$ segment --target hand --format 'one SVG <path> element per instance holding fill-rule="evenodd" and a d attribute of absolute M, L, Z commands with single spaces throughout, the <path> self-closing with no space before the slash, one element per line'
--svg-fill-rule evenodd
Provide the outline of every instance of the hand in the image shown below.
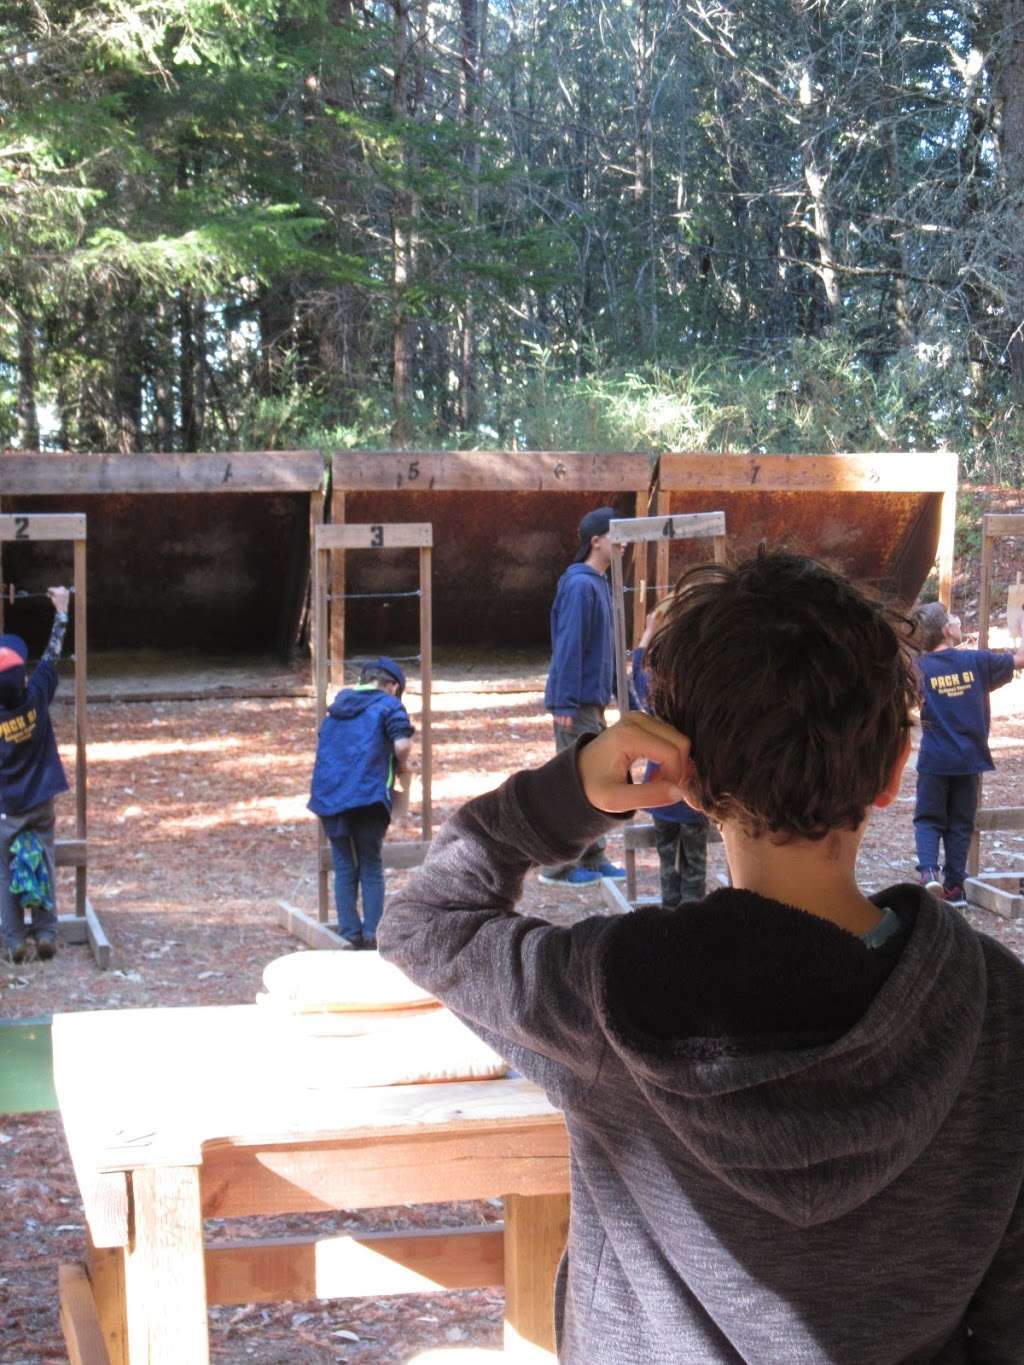
<path fill-rule="evenodd" d="M 661 612 L 656 608 L 646 615 L 644 630 L 637 643 L 636 648 L 645 649 L 651 642 L 660 622 Z"/>
<path fill-rule="evenodd" d="M 67 614 L 70 596 L 69 588 L 61 586 L 55 586 L 47 589 L 47 594 L 53 604 L 56 611 Z"/>
<path fill-rule="evenodd" d="M 570 715 L 553 715 L 554 725 L 559 728 L 566 729 L 571 729 L 575 718 Z"/>
<path fill-rule="evenodd" d="M 673 804 L 687 798 L 682 785 L 692 776 L 693 768 L 689 757 L 690 740 L 665 723 L 642 712 L 630 712 L 621 720 L 604 731 L 584 747 L 578 757 L 578 769 L 586 798 L 599 810 L 615 814 L 642 808 Z M 645 783 L 630 783 L 629 778 L 631 765 L 638 760 L 646 760 L 660 765 L 656 779 Z"/>

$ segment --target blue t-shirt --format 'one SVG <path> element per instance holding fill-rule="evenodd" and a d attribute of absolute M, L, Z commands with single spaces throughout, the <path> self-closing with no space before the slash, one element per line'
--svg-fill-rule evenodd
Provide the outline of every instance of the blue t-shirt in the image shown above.
<path fill-rule="evenodd" d="M 35 669 L 18 704 L 11 707 L 0 707 L 0 809 L 6 814 L 23 814 L 68 789 L 68 782 L 59 755 L 49 712 L 50 703 L 57 689 L 58 677 L 56 665 L 45 657 Z"/>
<path fill-rule="evenodd" d="M 994 767 L 988 745 L 990 721 L 989 692 L 1009 682 L 1013 675 L 1013 657 L 1010 653 L 954 648 L 934 650 L 919 657 L 918 666 L 922 679 L 922 736 L 917 766 L 918 772 L 941 776 L 965 776 L 990 771 Z"/>
<path fill-rule="evenodd" d="M 390 813 L 394 775 L 394 741 L 412 735 L 414 731 L 407 712 L 399 699 L 371 684 L 340 691 L 330 706 L 319 735 L 308 808 L 320 817 L 330 816 L 379 803 Z"/>

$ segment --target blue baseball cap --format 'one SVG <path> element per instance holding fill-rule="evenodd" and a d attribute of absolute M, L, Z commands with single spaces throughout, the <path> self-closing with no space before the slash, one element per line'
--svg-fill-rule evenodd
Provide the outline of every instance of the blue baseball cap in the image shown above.
<path fill-rule="evenodd" d="M 388 656 L 380 656 L 363 664 L 363 670 L 376 669 L 383 672 L 393 679 L 398 685 L 400 696 L 404 691 L 406 684 L 406 676 L 402 668 L 395 660 Z"/>
<path fill-rule="evenodd" d="M 12 668 L 24 667 L 28 656 L 28 651 L 25 641 L 19 636 L 15 634 L 2 634 L 0 638 L 0 673 Z"/>

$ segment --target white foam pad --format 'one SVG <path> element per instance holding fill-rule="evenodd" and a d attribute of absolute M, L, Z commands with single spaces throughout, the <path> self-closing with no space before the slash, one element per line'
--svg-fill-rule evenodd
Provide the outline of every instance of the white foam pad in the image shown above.
<path fill-rule="evenodd" d="M 417 986 L 396 967 L 383 961 L 376 952 L 347 952 L 331 950 L 312 950 L 287 954 L 269 963 L 262 974 L 268 1004 L 283 1006 L 297 1012 L 351 1012 L 420 1009 L 435 1002 L 431 995 Z"/>

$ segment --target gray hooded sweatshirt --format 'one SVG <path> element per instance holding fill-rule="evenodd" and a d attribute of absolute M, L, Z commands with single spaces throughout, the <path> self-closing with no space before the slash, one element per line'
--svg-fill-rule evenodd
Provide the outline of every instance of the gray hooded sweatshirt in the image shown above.
<path fill-rule="evenodd" d="M 722 891 L 680 911 L 591 918 L 564 930 L 513 910 L 530 866 L 567 862 L 614 822 L 588 805 L 570 751 L 465 806 L 440 832 L 423 867 L 389 904 L 378 934 L 382 954 L 446 1003 L 564 1111 L 571 1152 L 571 1224 L 555 1298 L 559 1359 L 571 1365 L 900 1365 L 922 1362 L 1024 1365 L 1024 968 L 1015 957 L 916 887 L 898 886 L 873 898 L 899 915 L 904 932 L 877 951 L 826 921 L 745 891 Z"/>

